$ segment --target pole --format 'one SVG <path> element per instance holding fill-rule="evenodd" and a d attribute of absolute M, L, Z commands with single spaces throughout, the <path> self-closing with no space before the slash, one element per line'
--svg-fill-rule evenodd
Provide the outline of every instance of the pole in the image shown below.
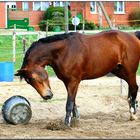
<path fill-rule="evenodd" d="M 105 17 L 110 28 L 113 29 L 112 23 L 111 22 L 107 14 L 103 5 L 101 1 L 98 1 L 98 5 L 99 5 Z"/>
<path fill-rule="evenodd" d="M 102 27 L 102 11 L 100 6 L 98 6 L 98 11 L 99 15 L 98 13 L 99 17 L 98 15 L 99 21 L 99 29 L 103 28 Z"/>
<path fill-rule="evenodd" d="M 22 41 L 23 43 L 23 57 L 25 55 L 26 49 L 26 38 L 24 36 Z"/>
<path fill-rule="evenodd" d="M 82 12 L 82 16 L 83 14 L 82 21 L 83 22 L 82 27 L 83 32 L 84 34 L 85 26 L 85 22 L 84 15 L 84 11 L 85 9 L 83 7 Z"/>
<path fill-rule="evenodd" d="M 46 23 L 46 36 L 48 36 L 48 20 Z"/>
<path fill-rule="evenodd" d="M 120 79 L 120 83 L 121 85 L 120 90 L 122 96 L 123 90 L 123 84 L 122 79 Z"/>
<path fill-rule="evenodd" d="M 75 23 L 74 28 L 75 33 L 76 31 L 76 27 L 77 25 Z"/>
<path fill-rule="evenodd" d="M 64 2 L 64 6 L 65 10 L 64 8 L 65 14 L 64 12 L 65 16 L 64 14 L 65 22 L 65 33 L 68 33 L 68 1 L 66 1 Z"/>
<path fill-rule="evenodd" d="M 13 39 L 13 62 L 15 62 L 16 58 L 16 24 L 14 24 Z"/>

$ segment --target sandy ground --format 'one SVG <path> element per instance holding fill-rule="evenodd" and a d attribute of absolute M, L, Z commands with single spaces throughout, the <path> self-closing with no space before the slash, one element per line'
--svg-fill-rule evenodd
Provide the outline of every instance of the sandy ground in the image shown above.
<path fill-rule="evenodd" d="M 129 112 L 127 100 L 127 85 L 123 81 L 122 92 L 121 94 L 121 88 L 120 79 L 115 77 L 109 77 L 105 76 L 94 80 L 86 80 L 81 82 L 76 99 L 77 104 L 80 115 L 79 125 L 76 127 L 69 128 L 62 127 L 65 115 L 65 107 L 67 95 L 66 90 L 63 83 L 59 79 L 55 78 L 50 78 L 50 82 L 53 92 L 55 93 L 53 99 L 49 101 L 44 101 L 36 91 L 29 85 L 24 81 L 20 82 L 19 79 L 15 79 L 14 82 L 0 82 L 0 109 L 5 101 L 9 98 L 14 95 L 21 95 L 28 99 L 31 104 L 32 113 L 32 117 L 28 124 L 24 125 L 14 125 L 6 123 L 0 113 L 0 138 L 39 138 L 43 139 L 58 138 L 128 138 L 134 138 L 132 139 L 140 138 L 140 113 L 139 109 L 137 113 L 138 121 L 129 121 Z M 140 85 L 140 77 L 137 77 L 138 83 Z M 139 95 L 138 96 L 137 100 L 140 100 Z"/>

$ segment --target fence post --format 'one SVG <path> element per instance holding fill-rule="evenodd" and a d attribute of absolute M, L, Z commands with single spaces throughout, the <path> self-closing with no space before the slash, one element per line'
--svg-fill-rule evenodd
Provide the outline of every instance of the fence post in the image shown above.
<path fill-rule="evenodd" d="M 26 38 L 24 36 L 22 40 L 23 44 L 23 55 L 25 55 L 26 49 Z"/>
<path fill-rule="evenodd" d="M 121 78 L 120 80 L 120 85 L 121 83 L 120 87 L 121 85 L 120 90 L 122 96 L 123 93 L 123 84 L 122 86 L 123 82 Z"/>
<path fill-rule="evenodd" d="M 17 61 L 16 60 L 16 24 L 14 24 L 14 29 L 12 37 L 13 39 L 13 62 Z"/>
<path fill-rule="evenodd" d="M 69 27 L 67 26 L 69 26 L 68 21 L 68 1 L 65 1 L 64 4 L 64 9 L 65 7 L 64 13 L 65 27 L 65 33 L 68 33 L 69 28 L 68 30 Z"/>
<path fill-rule="evenodd" d="M 38 31 L 38 41 L 40 39 L 41 33 L 42 32 Z"/>
<path fill-rule="evenodd" d="M 46 23 L 46 36 L 48 36 L 48 28 L 49 24 L 48 26 L 48 20 Z"/>

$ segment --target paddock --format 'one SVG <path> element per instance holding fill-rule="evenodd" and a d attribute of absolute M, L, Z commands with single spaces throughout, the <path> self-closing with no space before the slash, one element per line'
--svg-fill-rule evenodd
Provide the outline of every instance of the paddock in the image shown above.
<path fill-rule="evenodd" d="M 69 129 L 64 127 L 63 124 L 65 113 L 65 109 L 66 99 L 67 95 L 66 90 L 63 84 L 60 80 L 55 77 L 50 77 L 50 84 L 54 93 L 54 97 L 50 100 L 46 101 L 41 98 L 39 94 L 37 94 L 35 90 L 23 80 L 22 82 L 16 77 L 13 82 L 0 82 L 0 92 L 1 96 L 0 101 L 0 110 L 5 100 L 9 98 L 14 95 L 21 95 L 27 98 L 31 104 L 32 112 L 32 117 L 28 124 L 24 125 L 15 125 L 7 124 L 3 119 L 0 113 L 0 137 L 3 138 L 57 138 L 131 138 L 135 139 L 140 137 L 140 111 L 138 110 L 137 114 L 138 120 L 134 121 L 129 120 L 129 111 L 127 100 L 127 85 L 123 80 L 122 89 L 121 86 L 120 79 L 116 77 L 112 76 L 105 76 L 100 78 L 92 80 L 86 80 L 81 82 L 78 91 L 76 100 L 78 108 L 80 115 L 80 121 L 78 126 L 74 128 L 73 127 Z M 138 85 L 140 85 L 140 77 L 137 76 Z M 139 90 L 137 99 L 140 103 Z"/>

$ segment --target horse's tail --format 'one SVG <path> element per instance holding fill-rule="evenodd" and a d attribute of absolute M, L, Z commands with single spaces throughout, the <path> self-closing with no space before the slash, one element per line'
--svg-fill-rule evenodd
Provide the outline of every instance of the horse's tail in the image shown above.
<path fill-rule="evenodd" d="M 137 31 L 134 33 L 136 37 L 140 40 L 140 31 Z"/>
<path fill-rule="evenodd" d="M 140 31 L 137 31 L 134 33 L 136 37 L 140 40 Z M 140 59 L 139 57 L 139 61 L 140 63 Z M 139 45 L 140 47 L 140 42 Z"/>

